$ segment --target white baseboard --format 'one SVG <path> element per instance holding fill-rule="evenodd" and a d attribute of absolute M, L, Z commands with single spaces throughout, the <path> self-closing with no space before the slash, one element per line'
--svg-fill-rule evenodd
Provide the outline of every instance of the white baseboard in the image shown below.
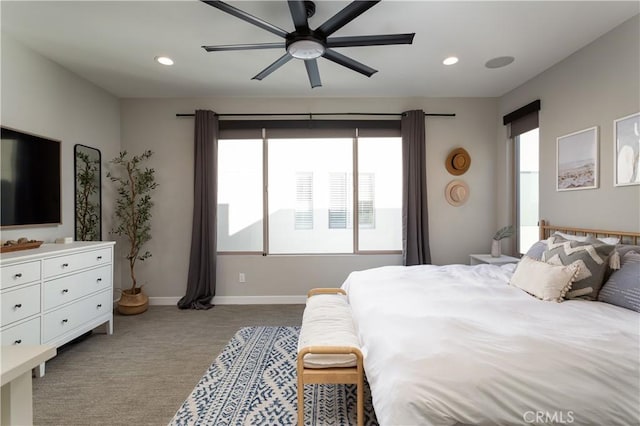
<path fill-rule="evenodd" d="M 289 295 L 287 296 L 215 296 L 212 301 L 213 305 L 240 305 L 263 304 L 269 305 L 272 304 L 306 304 L 307 295 Z M 149 297 L 149 305 L 173 305 L 175 306 L 180 299 L 180 297 Z"/>
<path fill-rule="evenodd" d="M 182 297 L 149 297 L 149 305 L 161 305 L 166 306 L 171 305 L 175 306 L 177 303 L 181 298 Z"/>

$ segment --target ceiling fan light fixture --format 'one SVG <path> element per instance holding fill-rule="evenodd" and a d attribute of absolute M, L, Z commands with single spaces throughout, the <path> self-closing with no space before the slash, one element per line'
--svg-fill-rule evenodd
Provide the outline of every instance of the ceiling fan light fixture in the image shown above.
<path fill-rule="evenodd" d="M 155 58 L 156 62 L 166 66 L 170 66 L 174 64 L 174 62 L 171 58 L 164 56 L 156 56 Z"/>
<path fill-rule="evenodd" d="M 302 39 L 304 40 L 298 40 L 291 43 L 287 46 L 287 52 L 295 58 L 300 59 L 306 60 L 313 59 L 317 58 L 323 55 L 325 51 L 325 46 L 321 42 L 314 40 Z"/>
<path fill-rule="evenodd" d="M 454 56 L 451 56 L 444 59 L 443 62 L 444 65 L 452 65 L 456 64 L 459 60 L 460 59 Z"/>

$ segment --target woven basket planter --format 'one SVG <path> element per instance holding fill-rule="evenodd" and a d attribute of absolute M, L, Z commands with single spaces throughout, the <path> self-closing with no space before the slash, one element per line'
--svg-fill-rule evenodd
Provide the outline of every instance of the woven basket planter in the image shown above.
<path fill-rule="evenodd" d="M 120 298 L 118 302 L 118 312 L 123 315 L 133 315 L 140 314 L 144 312 L 148 309 L 148 296 L 143 293 L 140 289 L 135 289 L 139 291 L 132 295 L 130 290 L 123 290 Z"/>

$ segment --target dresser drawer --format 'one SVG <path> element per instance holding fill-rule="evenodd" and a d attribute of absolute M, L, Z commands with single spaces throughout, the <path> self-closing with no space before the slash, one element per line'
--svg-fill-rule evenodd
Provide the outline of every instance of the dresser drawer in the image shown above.
<path fill-rule="evenodd" d="M 98 317 L 111 312 L 113 300 L 112 302 L 111 290 L 100 293 L 79 301 L 60 309 L 51 312 L 44 315 L 44 323 L 43 343 L 47 343 L 85 324 Z"/>
<path fill-rule="evenodd" d="M 96 250 L 75 254 L 46 259 L 44 261 L 44 278 L 48 278 L 67 273 L 77 271 L 83 269 L 111 263 L 112 251 L 110 248 Z"/>
<path fill-rule="evenodd" d="M 112 286 L 112 267 L 108 265 L 102 267 L 90 270 L 48 281 L 43 284 L 44 309 L 45 311 L 95 292 Z"/>
<path fill-rule="evenodd" d="M 7 325 L 40 312 L 40 284 L 37 284 L 21 288 L 16 290 L 4 291 L 1 295 L 1 326 L 3 327 Z"/>
<path fill-rule="evenodd" d="M 12 345 L 40 345 L 40 317 L 38 317 L 15 326 L 3 329 L 1 333 L 2 334 L 1 343 L 3 346 Z"/>
<path fill-rule="evenodd" d="M 25 263 L 11 265 L 2 267 L 1 274 L 0 289 L 5 289 L 14 286 L 40 280 L 40 261 L 34 261 Z"/>

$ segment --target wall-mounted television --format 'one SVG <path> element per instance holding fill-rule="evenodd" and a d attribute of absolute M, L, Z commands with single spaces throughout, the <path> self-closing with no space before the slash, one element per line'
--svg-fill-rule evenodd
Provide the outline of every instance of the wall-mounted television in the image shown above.
<path fill-rule="evenodd" d="M 1 213 L 0 226 L 5 227 L 36 225 L 52 225 L 61 223 L 61 142 L 54 140 L 1 127 L 0 158 L 1 194 L 0 207 Z"/>

